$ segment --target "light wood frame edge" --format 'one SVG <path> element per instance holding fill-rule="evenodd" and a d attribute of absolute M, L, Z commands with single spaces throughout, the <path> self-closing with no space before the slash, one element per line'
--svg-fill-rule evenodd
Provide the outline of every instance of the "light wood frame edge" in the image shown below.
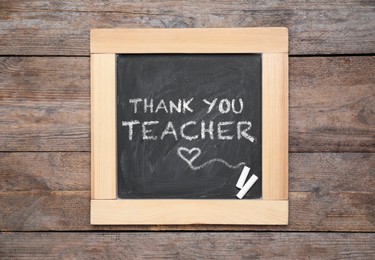
<path fill-rule="evenodd" d="M 116 156 L 116 101 L 115 97 L 116 89 L 116 61 L 115 54 L 92 54 L 91 57 L 91 174 L 92 172 L 91 181 L 91 194 L 92 199 L 117 199 Z"/>
<path fill-rule="evenodd" d="M 262 196 L 263 200 L 284 200 L 288 199 L 288 53 L 262 53 Z"/>
<path fill-rule="evenodd" d="M 272 223 L 253 220 L 265 213 L 264 205 L 274 205 L 276 199 L 280 205 L 286 205 L 286 214 L 281 210 L 275 210 L 276 215 L 272 215 L 272 219 L 279 219 L 273 224 L 284 225 L 288 223 L 288 125 L 288 52 L 262 52 L 262 104 L 272 104 L 262 108 L 262 132 L 263 148 L 262 152 L 263 182 L 262 200 L 241 201 L 231 200 L 216 200 L 219 202 L 236 204 L 242 201 L 242 205 L 249 204 L 253 217 L 247 221 L 236 222 L 234 218 L 223 221 L 198 221 L 207 224 L 272 224 Z M 126 200 L 117 200 L 116 159 L 115 91 L 116 87 L 115 80 L 116 53 L 118 49 L 110 49 L 111 53 L 105 54 L 91 54 L 91 82 L 92 142 L 92 193 L 91 224 L 154 224 L 172 224 L 161 219 L 146 223 L 123 218 L 120 222 L 107 223 L 108 218 L 114 218 L 99 212 L 108 212 L 114 204 L 122 209 L 139 206 L 146 205 L 150 200 L 135 200 L 131 203 Z M 143 46 L 136 52 L 126 52 L 129 53 L 154 53 L 147 47 Z M 181 200 L 182 205 L 188 205 L 192 202 L 201 205 L 201 201 L 195 200 Z M 147 215 L 137 217 L 143 219 L 156 214 L 154 212 L 138 211 Z M 238 48 L 231 53 L 242 52 L 251 52 L 252 46 L 243 51 Z M 193 47 L 187 53 L 205 53 Z M 169 210 L 170 204 L 162 208 L 158 208 L 160 212 Z M 244 33 L 243 29 L 248 33 L 250 28 L 241 28 L 236 33 Z M 172 203 L 179 200 L 153 200 L 162 201 Z M 106 142 L 100 136 L 108 136 L 108 132 L 110 136 Z M 225 49 L 214 53 L 229 53 Z M 193 224 L 197 221 L 188 221 L 182 224 Z M 91 44 L 96 41 L 95 37 L 91 36 Z M 107 127 L 103 129 L 103 122 L 107 122 Z M 115 34 L 117 30 L 126 30 L 124 29 L 112 29 Z M 162 52 L 175 53 L 166 49 Z M 264 127 L 265 124 L 271 125 L 271 128 Z M 284 36 L 287 42 L 287 30 Z M 211 38 L 212 45 L 216 39 Z M 127 34 L 134 30 L 128 29 Z M 210 209 L 205 203 L 205 208 Z M 284 28 L 278 28 L 285 32 Z M 208 203 L 215 200 L 207 200 Z M 218 211 L 222 213 L 228 211 Z"/>
<path fill-rule="evenodd" d="M 118 224 L 135 225 L 163 225 L 174 224 L 178 225 L 191 224 L 246 225 L 288 225 L 288 200 L 269 200 L 265 201 L 259 200 L 182 200 L 178 199 L 176 200 L 91 200 L 91 224 L 98 225 L 114 225 Z"/>
<path fill-rule="evenodd" d="M 251 53 L 274 52 L 288 52 L 288 29 L 283 27 L 263 27 L 261 28 L 212 28 L 156 29 L 128 29 L 124 28 L 104 29 L 92 29 L 90 35 L 90 52 L 93 53 Z"/>

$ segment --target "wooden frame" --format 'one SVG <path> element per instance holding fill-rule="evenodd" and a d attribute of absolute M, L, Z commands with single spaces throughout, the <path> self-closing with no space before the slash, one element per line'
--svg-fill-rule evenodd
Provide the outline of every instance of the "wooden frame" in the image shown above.
<path fill-rule="evenodd" d="M 91 224 L 97 225 L 128 224 L 132 225 L 147 224 L 233 224 L 286 225 L 288 221 L 288 30 L 284 28 L 242 28 L 228 29 L 91 29 L 91 136 L 92 144 L 91 148 L 92 174 Z M 116 144 L 116 106 L 115 97 L 116 89 L 115 56 L 119 53 L 262 53 L 262 172 L 263 184 L 262 199 L 256 200 L 132 200 L 117 199 Z"/>

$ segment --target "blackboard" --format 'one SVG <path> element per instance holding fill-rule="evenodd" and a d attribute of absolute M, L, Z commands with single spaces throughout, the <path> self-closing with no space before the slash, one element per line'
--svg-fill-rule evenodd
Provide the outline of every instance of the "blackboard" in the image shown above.
<path fill-rule="evenodd" d="M 125 54 L 116 56 L 117 157 L 118 197 L 126 199 L 236 199 L 237 192 L 236 183 L 244 165 L 251 168 L 250 174 L 256 174 L 259 179 L 243 199 L 254 199 L 262 197 L 262 93 L 262 59 L 260 54 Z"/>

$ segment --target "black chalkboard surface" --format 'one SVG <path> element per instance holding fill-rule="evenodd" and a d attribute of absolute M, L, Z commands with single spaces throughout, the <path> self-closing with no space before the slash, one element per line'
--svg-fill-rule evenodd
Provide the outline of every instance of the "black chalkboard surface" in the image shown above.
<path fill-rule="evenodd" d="M 262 176 L 261 96 L 262 60 L 260 54 L 133 54 L 129 55 L 117 55 L 117 134 L 118 198 L 147 199 L 177 198 L 196 199 L 235 199 L 239 190 L 235 185 L 245 164 L 251 168 L 250 174 L 258 175 L 258 180 L 244 198 L 248 199 L 261 198 Z"/>

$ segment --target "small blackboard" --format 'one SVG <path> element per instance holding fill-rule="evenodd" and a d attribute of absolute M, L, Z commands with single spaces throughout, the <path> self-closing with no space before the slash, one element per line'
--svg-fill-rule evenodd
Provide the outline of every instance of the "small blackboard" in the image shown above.
<path fill-rule="evenodd" d="M 288 28 L 217 28 L 153 29 L 103 28 L 91 30 L 90 38 L 91 88 L 91 187 L 90 223 L 96 225 L 222 225 L 287 225 L 288 219 Z"/>
<path fill-rule="evenodd" d="M 244 198 L 253 199 L 262 197 L 262 66 L 262 54 L 125 54 L 116 56 L 117 114 L 117 154 L 118 198 L 130 199 L 235 199 L 239 190 L 235 185 L 245 164 L 251 168 L 250 174 L 258 175 L 258 180 Z"/>

